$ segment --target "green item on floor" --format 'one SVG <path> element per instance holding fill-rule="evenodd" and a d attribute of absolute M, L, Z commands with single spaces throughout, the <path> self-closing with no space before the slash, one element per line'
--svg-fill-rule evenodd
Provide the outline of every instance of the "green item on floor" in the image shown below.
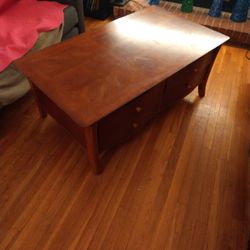
<path fill-rule="evenodd" d="M 184 12 L 189 13 L 193 11 L 193 0 L 183 0 L 182 2 L 181 11 Z"/>

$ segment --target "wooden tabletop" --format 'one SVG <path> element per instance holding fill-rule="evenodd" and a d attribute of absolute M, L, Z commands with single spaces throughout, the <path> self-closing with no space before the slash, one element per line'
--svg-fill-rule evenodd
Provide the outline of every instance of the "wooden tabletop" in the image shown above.
<path fill-rule="evenodd" d="M 102 27 L 73 38 L 69 40 L 34 53 L 17 60 L 16 65 L 28 78 L 74 120 L 79 126 L 86 127 L 91 125 L 105 116 L 141 94 L 152 87 L 223 43 L 230 38 L 224 35 L 176 16 L 159 7 L 151 7 L 116 20 Z"/>

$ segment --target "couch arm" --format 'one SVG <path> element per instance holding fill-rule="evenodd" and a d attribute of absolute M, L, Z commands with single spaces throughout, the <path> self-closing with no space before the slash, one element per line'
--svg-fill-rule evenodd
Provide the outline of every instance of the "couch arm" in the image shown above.
<path fill-rule="evenodd" d="M 84 22 L 83 5 L 83 0 L 53 0 L 60 3 L 65 4 L 71 5 L 75 7 L 77 11 L 78 15 L 79 22 L 78 24 L 79 32 L 81 33 L 85 31 Z"/>

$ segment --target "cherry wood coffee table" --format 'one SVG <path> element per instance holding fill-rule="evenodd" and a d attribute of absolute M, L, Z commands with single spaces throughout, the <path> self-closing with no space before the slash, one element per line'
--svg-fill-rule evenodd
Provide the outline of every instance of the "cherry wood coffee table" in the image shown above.
<path fill-rule="evenodd" d="M 178 17 L 158 7 L 151 7 L 114 21 L 101 28 L 91 31 L 61 43 L 24 57 L 16 62 L 17 67 L 27 76 L 30 81 L 42 118 L 48 113 L 72 133 L 71 134 L 86 148 L 89 161 L 97 175 L 103 170 L 99 158 L 99 153 L 125 141 L 133 135 L 158 113 L 189 93 L 197 86 L 201 97 L 205 95 L 206 81 L 220 45 L 230 38 L 212 30 Z"/>

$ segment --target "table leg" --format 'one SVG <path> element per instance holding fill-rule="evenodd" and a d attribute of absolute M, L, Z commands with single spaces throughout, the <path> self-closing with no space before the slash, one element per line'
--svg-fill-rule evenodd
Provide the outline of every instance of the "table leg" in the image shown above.
<path fill-rule="evenodd" d="M 88 158 L 89 162 L 93 168 L 93 169 L 96 175 L 101 174 L 103 169 L 102 169 L 99 158 L 99 152 L 97 136 L 97 128 L 96 124 L 92 125 L 92 126 L 84 128 L 84 133 L 86 148 Z"/>
<path fill-rule="evenodd" d="M 198 86 L 198 93 L 200 97 L 204 97 L 205 95 L 206 88 L 207 82 L 210 74 L 211 68 L 212 70 L 213 63 L 212 63 L 208 66 L 203 79 L 201 83 Z"/>
<path fill-rule="evenodd" d="M 42 104 L 40 91 L 37 87 L 36 89 L 35 85 L 30 81 L 29 80 L 32 91 L 33 94 L 38 107 L 39 113 L 41 118 L 45 118 L 47 116 L 47 112 L 43 106 Z"/>
<path fill-rule="evenodd" d="M 200 97 L 204 97 L 205 96 L 206 84 L 207 81 L 205 80 L 200 84 L 198 86 L 198 93 Z"/>
<path fill-rule="evenodd" d="M 208 79 L 214 63 L 217 55 L 219 51 L 221 46 L 218 47 L 211 52 L 209 53 L 212 53 L 211 61 L 208 66 L 202 82 L 198 85 L 198 92 L 200 97 L 204 97 L 205 96 L 206 86 Z"/>

